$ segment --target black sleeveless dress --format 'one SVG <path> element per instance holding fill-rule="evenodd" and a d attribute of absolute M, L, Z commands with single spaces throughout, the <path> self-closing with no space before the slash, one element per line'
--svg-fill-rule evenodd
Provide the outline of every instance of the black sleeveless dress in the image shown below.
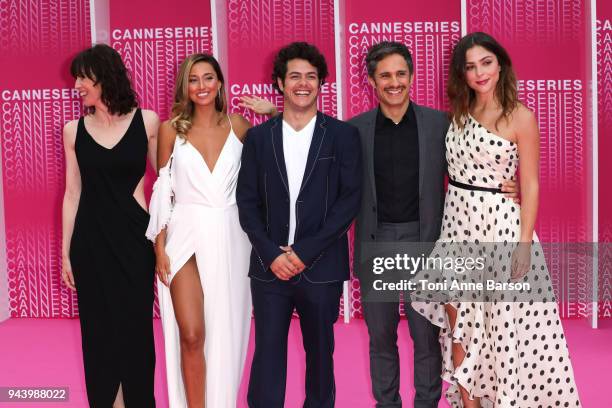
<path fill-rule="evenodd" d="M 145 173 L 148 141 L 141 112 L 139 108 L 122 139 L 110 150 L 96 142 L 85 128 L 83 118 L 79 119 L 75 148 L 82 181 L 82 189 L 71 242 L 70 257 L 76 284 L 81 327 L 83 356 L 88 399 L 91 407 L 111 408 L 120 383 L 127 408 L 154 407 L 154 373 L 155 359 L 152 316 L 154 295 L 153 290 L 155 259 L 152 244 L 144 237 L 150 216 L 133 197 L 134 190 Z"/>

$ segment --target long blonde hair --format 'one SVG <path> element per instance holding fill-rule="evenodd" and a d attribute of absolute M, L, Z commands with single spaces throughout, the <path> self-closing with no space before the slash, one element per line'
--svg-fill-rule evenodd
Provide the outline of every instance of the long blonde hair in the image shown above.
<path fill-rule="evenodd" d="M 194 104 L 189 97 L 188 89 L 189 83 L 189 75 L 193 66 L 200 62 L 205 62 L 211 65 L 215 72 L 219 81 L 221 82 L 221 86 L 215 99 L 215 108 L 218 112 L 227 113 L 227 104 L 225 90 L 225 83 L 221 68 L 217 60 L 210 54 L 197 53 L 189 56 L 184 60 L 180 66 L 176 79 L 175 85 L 174 100 L 171 113 L 171 118 L 170 122 L 180 138 L 185 139 L 187 133 L 191 127 L 194 111 Z"/>

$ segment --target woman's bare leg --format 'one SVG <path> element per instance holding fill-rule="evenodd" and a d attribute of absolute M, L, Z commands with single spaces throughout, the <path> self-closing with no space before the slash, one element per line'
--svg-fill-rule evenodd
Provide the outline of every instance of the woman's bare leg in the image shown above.
<path fill-rule="evenodd" d="M 122 386 L 120 382 L 118 389 L 118 391 L 116 397 L 116 398 L 113 404 L 113 408 L 125 408 L 125 404 L 123 399 Z"/>
<path fill-rule="evenodd" d="M 465 353 L 461 345 L 461 344 L 453 342 L 452 345 L 452 354 L 453 364 L 455 368 L 460 366 L 465 356 Z M 464 408 L 479 408 L 481 407 L 479 398 L 474 398 L 472 401 L 469 397 L 469 393 L 460 385 L 458 385 L 460 390 L 462 400 Z M 445 307 L 450 323 L 450 327 L 454 329 L 457 315 L 457 310 L 451 305 L 447 304 Z"/>
<path fill-rule="evenodd" d="M 176 274 L 171 283 L 170 289 L 175 315 L 179 329 L 181 357 L 181 364 L 188 408 L 205 408 L 205 382 L 206 376 L 204 350 L 205 333 L 204 320 L 204 296 L 194 255 L 189 260 Z"/>

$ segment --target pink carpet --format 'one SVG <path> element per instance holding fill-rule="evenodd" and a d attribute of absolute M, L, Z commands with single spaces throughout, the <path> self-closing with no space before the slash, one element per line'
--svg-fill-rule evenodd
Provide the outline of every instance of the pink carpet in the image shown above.
<path fill-rule="evenodd" d="M 82 368 L 79 325 L 77 320 L 12 319 L 0 324 L 0 386 L 24 387 L 69 386 L 70 403 L 39 403 L 34 405 L 23 403 L 0 403 L 1 407 L 37 408 L 46 407 L 87 407 Z M 608 392 L 610 385 L 609 372 L 612 365 L 612 320 L 602 321 L 600 329 L 591 330 L 585 320 L 565 320 L 564 325 L 574 366 L 578 388 L 585 408 L 603 408 L 612 407 L 612 394 Z M 370 390 L 367 351 L 367 332 L 363 320 L 355 320 L 348 325 L 341 323 L 336 324 L 336 355 L 337 407 L 365 408 L 374 406 Z M 298 324 L 295 320 L 291 325 L 286 405 L 290 408 L 300 407 L 303 400 L 304 358 Z M 411 370 L 411 344 L 406 321 L 402 319 L 399 332 L 399 341 L 402 366 L 401 376 L 402 394 L 405 408 L 411 406 L 412 387 Z M 168 406 L 166 394 L 165 365 L 163 354 L 161 324 L 156 320 L 156 347 L 157 351 L 156 396 L 158 407 L 164 408 Z M 245 398 L 247 380 L 252 352 L 252 342 L 249 349 L 249 357 L 241 390 L 239 407 L 246 407 Z M 449 407 L 445 402 L 441 402 L 440 407 Z"/>

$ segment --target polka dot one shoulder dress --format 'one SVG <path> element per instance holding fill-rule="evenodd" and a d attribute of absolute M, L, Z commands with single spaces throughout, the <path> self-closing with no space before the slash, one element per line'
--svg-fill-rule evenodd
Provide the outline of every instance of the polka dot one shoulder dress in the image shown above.
<path fill-rule="evenodd" d="M 413 293 L 413 308 L 440 328 L 440 337 L 443 357 L 442 378 L 451 384 L 446 393 L 447 399 L 452 407 L 463 407 L 458 383 L 469 392 L 471 398 L 480 397 L 482 407 L 517 407 L 522 408 L 579 407 L 580 403 L 567 347 L 543 254 L 532 248 L 531 267 L 528 273 L 530 282 L 539 281 L 537 292 L 541 294 L 543 287 L 549 296 L 523 296 L 519 299 L 486 297 L 474 302 L 449 290 L 445 301 L 429 300 L 420 292 Z M 488 131 L 470 115 L 463 130 L 452 124 L 446 136 L 446 154 L 450 183 L 446 197 L 440 238 L 430 256 L 438 256 L 449 251 L 450 243 L 510 243 L 518 241 L 520 234 L 520 206 L 499 193 L 503 181 L 513 179 L 518 167 L 518 149 L 517 145 Z M 452 360 L 452 343 L 460 343 L 466 356 L 460 366 L 455 369 Z M 456 329 L 452 330 L 443 304 L 449 302 L 457 309 Z M 498 282 L 510 273 L 510 269 L 494 263 L 489 270 Z M 438 271 L 438 277 L 429 270 L 422 277 L 430 281 L 442 278 L 445 272 Z"/>

